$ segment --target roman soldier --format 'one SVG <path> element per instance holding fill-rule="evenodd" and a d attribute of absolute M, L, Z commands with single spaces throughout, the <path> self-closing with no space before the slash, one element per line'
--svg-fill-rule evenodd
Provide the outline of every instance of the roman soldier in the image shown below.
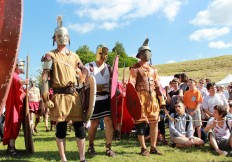
<path fill-rule="evenodd" d="M 77 80 L 76 78 L 78 75 L 80 83 L 84 81 L 81 71 L 84 67 L 78 55 L 71 51 L 66 48 L 67 45 L 70 44 L 70 39 L 67 28 L 62 26 L 62 17 L 58 16 L 57 20 L 58 26 L 55 30 L 53 40 L 57 44 L 57 48 L 48 52 L 44 55 L 42 59 L 43 63 L 43 68 L 42 79 L 43 87 L 42 96 L 45 108 L 50 108 L 50 112 L 51 120 L 56 121 L 56 141 L 60 156 L 62 162 L 67 160 L 65 153 L 65 143 L 67 127 L 67 122 L 71 120 L 73 122 L 73 126 L 75 130 L 76 144 L 77 142 L 81 162 L 85 162 L 85 139 L 86 135 L 83 120 L 83 113 L 81 104 L 80 95 L 76 92 L 75 87 L 77 84 Z M 50 86 L 53 90 L 53 95 L 51 99 L 49 97 L 49 84 L 50 82 Z"/>
<path fill-rule="evenodd" d="M 150 156 L 150 154 L 156 154 L 161 155 L 161 152 L 158 151 L 156 147 L 158 131 L 159 112 L 161 103 L 164 104 L 163 96 L 160 89 L 159 78 L 156 68 L 151 66 L 148 62 L 151 58 L 151 51 L 148 45 L 148 39 L 146 39 L 143 44 L 138 50 L 136 57 L 140 59 L 138 63 L 134 64 L 130 69 L 130 74 L 128 82 L 132 84 L 137 92 L 142 108 L 141 112 L 136 112 L 141 114 L 140 119 L 134 120 L 136 129 L 137 130 L 137 134 L 141 148 L 141 156 Z M 150 132 L 151 144 L 150 153 L 147 149 L 144 136 L 145 130 L 147 123 L 150 127 Z"/>
<path fill-rule="evenodd" d="M 89 144 L 88 153 L 91 155 L 95 155 L 96 153 L 94 146 L 94 141 L 97 129 L 100 122 L 100 119 L 103 118 L 104 120 L 105 125 L 106 147 L 106 155 L 110 157 L 113 157 L 117 154 L 111 150 L 111 146 L 113 135 L 113 130 L 114 132 L 113 125 L 111 115 L 110 103 L 109 88 L 109 84 L 111 71 L 111 67 L 107 64 L 106 63 L 108 55 L 108 48 L 104 45 L 100 44 L 102 45 L 98 45 L 96 53 L 96 61 L 91 62 L 85 64 L 86 69 L 88 70 L 89 74 L 94 76 L 96 81 L 97 87 L 97 89 L 96 100 L 93 114 L 90 120 L 91 121 L 91 125 L 88 131 L 89 140 Z"/>
<path fill-rule="evenodd" d="M 15 147 L 15 140 L 17 139 L 20 129 L 22 120 L 24 119 L 23 99 L 25 98 L 26 94 L 24 90 L 23 85 L 28 84 L 30 80 L 22 80 L 19 75 L 24 73 L 24 67 L 25 61 L 18 59 L 16 63 L 16 67 L 14 72 L 12 81 L 8 95 L 6 102 L 5 109 L 6 107 L 5 116 L 5 121 L 4 132 L 3 145 L 8 145 L 7 152 L 7 154 L 13 156 L 17 154 Z"/>
<path fill-rule="evenodd" d="M 28 98 L 29 102 L 30 120 L 30 125 L 33 131 L 33 132 L 37 133 L 38 132 L 37 130 L 37 126 L 40 120 L 39 112 L 40 102 L 40 91 L 38 87 L 36 87 L 36 79 L 33 77 L 31 78 L 30 79 L 28 93 L 29 94 Z M 33 114 L 35 114 L 36 118 L 34 128 L 33 127 Z"/>

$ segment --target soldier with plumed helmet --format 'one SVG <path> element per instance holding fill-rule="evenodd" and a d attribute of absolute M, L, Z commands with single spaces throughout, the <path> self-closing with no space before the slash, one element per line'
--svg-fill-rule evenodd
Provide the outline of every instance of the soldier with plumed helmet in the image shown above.
<path fill-rule="evenodd" d="M 134 120 L 140 145 L 141 146 L 141 150 L 140 154 L 143 156 L 150 156 L 150 154 L 156 154 L 161 155 L 161 152 L 157 150 L 156 143 L 157 145 L 158 126 L 160 106 L 165 104 L 160 88 L 159 77 L 156 68 L 152 67 L 148 62 L 151 58 L 151 51 L 148 45 L 148 39 L 146 39 L 143 44 L 138 50 L 136 57 L 140 59 L 138 63 L 134 64 L 130 69 L 129 83 L 130 83 L 134 86 L 140 100 L 141 105 L 142 109 L 141 112 L 134 112 L 137 113 L 141 113 L 140 119 Z M 150 153 L 147 149 L 144 136 L 146 124 L 149 124 L 150 128 L 150 132 L 151 144 Z"/>
<path fill-rule="evenodd" d="M 86 63 L 85 66 L 88 71 L 90 75 L 94 76 L 96 81 L 97 87 L 97 93 L 95 105 L 93 114 L 91 118 L 91 125 L 88 132 L 89 140 L 89 144 L 88 153 L 91 155 L 95 155 L 96 153 L 94 146 L 94 142 L 97 129 L 98 126 L 101 118 L 105 119 L 104 120 L 105 126 L 106 132 L 105 130 L 106 142 L 106 155 L 110 157 L 114 157 L 116 155 L 114 151 L 111 150 L 111 146 L 113 135 L 113 124 L 111 116 L 110 102 L 109 91 L 109 85 L 111 70 L 111 66 L 106 63 L 108 55 L 108 49 L 106 45 L 101 44 L 97 46 L 96 55 L 96 61 L 90 62 L 91 63 Z"/>
<path fill-rule="evenodd" d="M 60 156 L 62 162 L 67 160 L 65 153 L 66 147 L 65 143 L 67 127 L 67 122 L 71 120 L 73 122 L 73 126 L 75 130 L 76 144 L 77 142 L 80 159 L 81 162 L 85 162 L 85 139 L 86 135 L 83 120 L 83 114 L 80 96 L 74 87 L 77 85 L 77 81 L 76 77 L 79 77 L 79 82 L 84 82 L 81 70 L 84 70 L 84 67 L 78 55 L 71 51 L 66 48 L 67 45 L 70 44 L 70 40 L 67 28 L 62 26 L 62 17 L 58 16 L 57 20 L 58 26 L 55 30 L 53 38 L 53 44 L 56 43 L 57 44 L 57 48 L 46 53 L 42 58 L 43 65 L 42 82 L 43 86 L 42 91 L 42 96 L 45 108 L 50 108 L 50 112 L 51 120 L 56 121 L 56 141 Z M 49 97 L 49 88 L 53 88 L 53 95 L 51 99 Z"/>
<path fill-rule="evenodd" d="M 28 79 L 24 80 L 21 79 L 19 75 L 24 73 L 24 67 L 25 61 L 21 60 L 22 59 L 17 59 L 15 71 L 13 73 L 13 78 L 11 83 L 10 88 L 6 102 L 5 109 L 6 107 L 5 116 L 4 136 L 3 139 L 3 145 L 8 145 L 7 152 L 8 155 L 13 156 L 17 154 L 15 147 L 15 141 L 17 138 L 20 130 L 21 124 L 21 123 L 24 118 L 23 113 L 24 115 L 23 100 L 26 95 L 26 94 L 23 87 L 23 85 L 30 83 Z"/>

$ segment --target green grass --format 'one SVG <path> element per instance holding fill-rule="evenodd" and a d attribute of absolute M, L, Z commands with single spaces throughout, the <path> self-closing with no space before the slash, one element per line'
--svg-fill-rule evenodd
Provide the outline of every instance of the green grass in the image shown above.
<path fill-rule="evenodd" d="M 154 65 L 158 70 L 159 75 L 163 76 L 167 76 L 172 75 L 179 73 L 185 73 L 191 78 L 197 79 L 204 78 L 210 78 L 212 82 L 217 82 L 224 78 L 227 75 L 232 73 L 232 55 L 226 55 L 222 56 L 203 59 L 174 63 L 158 65 Z M 119 78 L 120 82 L 122 80 L 123 72 L 123 68 L 119 68 Z M 125 77 L 127 80 L 129 76 L 129 68 L 126 68 Z"/>
<path fill-rule="evenodd" d="M 97 151 L 97 155 L 93 157 L 86 155 L 86 158 L 91 162 L 154 162 L 158 161 L 165 162 L 195 162 L 193 161 L 201 162 L 205 162 L 228 161 L 232 161 L 232 157 L 225 157 L 217 156 L 209 147 L 206 143 L 205 147 L 199 148 L 179 149 L 168 146 L 158 146 L 158 148 L 165 154 L 161 156 L 152 154 L 150 158 L 146 157 L 139 156 L 140 148 L 136 137 L 126 137 L 120 141 L 113 141 L 112 148 L 118 155 L 114 158 L 110 158 L 105 155 L 105 148 L 104 131 L 98 130 L 95 143 L 95 150 Z M 5 153 L 7 146 L 0 146 L 0 161 L 14 161 L 27 162 L 31 161 L 38 162 L 49 161 L 51 162 L 60 161 L 60 160 L 55 141 L 55 132 L 45 132 L 45 128 L 41 122 L 39 128 L 40 132 L 34 138 L 35 153 L 32 155 L 27 155 L 25 151 L 24 140 L 22 131 L 16 141 L 16 147 L 19 151 L 18 155 L 14 157 L 8 157 Z M 68 161 L 79 161 L 79 155 L 77 151 L 77 147 L 74 136 L 74 132 L 71 132 L 71 135 L 67 136 L 67 149 L 66 154 Z M 88 142 L 86 139 L 86 145 Z M 146 144 L 149 146 L 149 143 Z M 167 135 L 168 138 L 168 132 Z M 87 145 L 86 148 L 87 151 Z"/>
<path fill-rule="evenodd" d="M 118 154 L 115 158 L 110 158 L 105 156 L 105 148 L 104 131 L 98 131 L 96 138 L 95 144 L 95 148 L 97 152 L 97 155 L 93 157 L 86 155 L 87 161 L 100 162 L 154 162 L 158 161 L 165 162 L 201 162 L 232 161 L 232 158 L 217 156 L 214 151 L 210 150 L 208 143 L 205 147 L 199 148 L 179 149 L 168 146 L 159 146 L 159 148 L 164 154 L 163 156 L 153 155 L 149 158 L 140 156 L 138 153 L 140 152 L 140 148 L 137 140 L 135 137 L 125 138 L 120 141 L 114 141 L 112 145 L 112 149 Z M 216 82 L 223 78 L 232 71 L 232 65 L 231 67 L 232 58 L 232 54 L 223 56 L 205 59 L 175 63 L 171 64 L 156 65 L 154 66 L 158 69 L 159 75 L 173 75 L 177 73 L 185 72 L 188 76 L 196 79 L 203 78 L 210 78 L 211 80 Z M 36 161 L 34 162 L 50 161 L 54 162 L 56 161 L 60 161 L 60 159 L 55 141 L 55 132 L 45 132 L 44 123 L 40 123 L 39 128 L 40 132 L 34 138 L 35 153 L 32 155 L 27 155 L 25 151 L 24 139 L 21 131 L 16 143 L 16 147 L 19 151 L 18 155 L 14 157 L 9 157 L 5 154 L 7 146 L 0 145 L 0 161 L 18 161 L 23 162 Z M 77 147 L 74 136 L 74 132 L 71 132 L 71 135 L 67 136 L 67 149 L 66 154 L 68 161 L 79 161 L 79 155 L 77 151 Z M 122 78 L 123 70 L 122 67 L 119 71 L 119 80 L 123 79 Z M 129 75 L 129 68 L 126 68 L 125 77 L 127 79 Z M 85 143 L 88 144 L 88 141 Z M 87 145 L 86 148 L 87 151 Z"/>

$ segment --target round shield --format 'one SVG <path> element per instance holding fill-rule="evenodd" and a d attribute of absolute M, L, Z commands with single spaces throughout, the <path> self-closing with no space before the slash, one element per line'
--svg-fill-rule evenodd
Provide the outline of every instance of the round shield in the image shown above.
<path fill-rule="evenodd" d="M 141 117 L 141 109 L 142 109 L 141 105 L 140 100 L 134 87 L 131 83 L 128 83 L 126 87 L 126 103 L 128 111 L 133 119 L 135 120 L 139 120 Z"/>

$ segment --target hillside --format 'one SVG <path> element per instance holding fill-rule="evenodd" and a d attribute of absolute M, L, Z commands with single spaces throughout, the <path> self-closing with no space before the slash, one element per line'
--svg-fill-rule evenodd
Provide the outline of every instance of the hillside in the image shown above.
<path fill-rule="evenodd" d="M 155 66 L 158 70 L 159 75 L 164 76 L 173 75 L 177 73 L 186 73 L 189 77 L 197 79 L 202 78 L 209 78 L 213 81 L 216 82 L 220 80 L 226 76 L 227 75 L 232 73 L 232 55 L 226 55 L 222 56 L 203 59 L 173 63 L 167 64 L 155 65 Z M 122 67 L 120 70 L 119 68 L 119 80 L 122 80 L 123 71 Z M 127 79 L 129 75 L 129 70 L 130 69 L 126 68 L 125 77 Z"/>

